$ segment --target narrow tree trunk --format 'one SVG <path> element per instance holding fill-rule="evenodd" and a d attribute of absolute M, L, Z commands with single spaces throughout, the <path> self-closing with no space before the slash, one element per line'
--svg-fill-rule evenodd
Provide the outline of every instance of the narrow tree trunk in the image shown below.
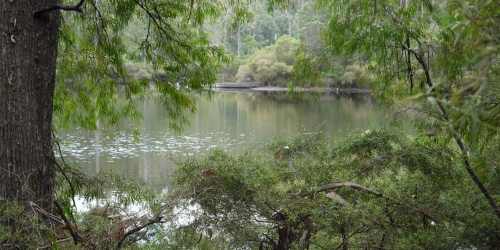
<path fill-rule="evenodd" d="M 240 52 L 241 48 L 241 39 L 240 26 L 238 23 L 237 38 L 237 55 L 239 59 L 241 56 Z"/>
<path fill-rule="evenodd" d="M 414 85 L 413 78 L 413 74 L 411 58 L 411 53 L 408 49 L 407 54 L 407 75 L 409 79 L 410 83 L 410 96 L 412 93 Z M 410 36 L 407 32 L 406 39 L 406 45 L 409 50 L 411 48 L 410 37 Z"/>
<path fill-rule="evenodd" d="M 292 37 L 292 18 L 293 18 L 290 12 L 288 11 L 290 10 L 286 10 L 286 18 L 289 20 L 287 20 L 288 22 L 289 36 Z"/>
<path fill-rule="evenodd" d="M 348 250 L 349 248 L 349 237 L 348 233 L 343 225 L 342 227 L 341 225 L 341 229 L 342 245 L 342 249 L 344 250 Z"/>
<path fill-rule="evenodd" d="M 52 206 L 54 183 L 54 156 L 51 144 L 51 129 L 58 40 L 58 32 L 60 24 L 60 15 L 58 11 L 43 14 L 40 18 L 34 19 L 34 12 L 48 6 L 58 3 L 57 0 L 0 1 L 0 142 L 0 195 L 8 200 L 16 200 L 25 204 L 32 201 L 50 212 Z"/>

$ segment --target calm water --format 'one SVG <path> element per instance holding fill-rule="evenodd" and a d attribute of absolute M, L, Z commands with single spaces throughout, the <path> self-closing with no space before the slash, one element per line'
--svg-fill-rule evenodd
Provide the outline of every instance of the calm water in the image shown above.
<path fill-rule="evenodd" d="M 111 137 L 101 132 L 88 132 L 77 128 L 69 131 L 62 131 L 58 134 L 65 142 L 62 150 L 66 161 L 77 164 L 90 174 L 105 171 L 117 173 L 121 175 L 157 184 L 166 183 L 176 167 L 172 159 L 180 160 L 195 156 L 201 156 L 217 147 L 233 153 L 242 153 L 246 148 L 275 136 L 289 136 L 304 131 L 313 131 L 322 125 L 325 132 L 335 135 L 340 134 L 340 130 L 365 129 L 382 122 L 383 118 L 377 111 L 377 106 L 368 95 L 359 95 L 325 94 L 318 99 L 298 100 L 289 100 L 283 93 L 239 92 L 215 92 L 210 100 L 204 96 L 200 97 L 197 105 L 198 113 L 189 115 L 190 124 L 180 135 L 169 129 L 167 115 L 153 99 L 142 101 L 139 106 L 145 117 L 138 129 L 141 135 L 138 141 L 133 139 L 132 134 L 122 131 Z"/>

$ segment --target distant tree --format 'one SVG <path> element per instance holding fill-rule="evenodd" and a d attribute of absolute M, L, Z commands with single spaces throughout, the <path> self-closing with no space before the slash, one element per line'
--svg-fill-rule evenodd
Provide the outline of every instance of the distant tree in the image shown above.
<path fill-rule="evenodd" d="M 309 51 L 320 48 L 323 48 L 324 44 L 321 38 L 321 34 L 322 30 L 326 26 L 328 21 L 326 17 L 326 13 L 321 9 L 315 9 L 315 1 L 308 1 L 302 5 L 297 14 L 298 15 L 297 19 L 300 24 L 298 34 L 298 38 L 302 41 Z"/>
<path fill-rule="evenodd" d="M 255 39 L 255 38 L 249 35 L 246 35 L 243 42 L 244 43 L 243 45 L 245 49 L 246 54 L 250 54 L 254 52 L 258 47 L 258 43 Z"/>
<path fill-rule="evenodd" d="M 248 81 L 256 81 L 262 84 L 286 86 L 291 75 L 293 65 L 295 62 L 296 53 L 299 44 L 297 40 L 285 35 L 278 39 L 275 45 L 268 46 L 258 50 L 249 57 L 246 63 L 241 65 L 236 76 L 237 80 L 241 82 Z"/>

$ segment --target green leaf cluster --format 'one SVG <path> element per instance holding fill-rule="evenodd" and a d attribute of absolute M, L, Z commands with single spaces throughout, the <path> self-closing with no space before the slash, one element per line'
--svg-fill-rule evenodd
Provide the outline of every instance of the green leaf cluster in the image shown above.
<path fill-rule="evenodd" d="M 2 242 L 2 248 L 13 248 L 17 246 L 17 249 L 21 247 L 26 248 L 29 246 L 42 245 L 45 243 L 49 243 L 43 234 L 48 234 L 50 230 L 37 215 L 36 210 L 38 207 L 33 202 L 31 205 L 31 210 L 24 205 L 20 204 L 16 201 L 9 201 L 3 198 L 0 198 L 0 216 L 2 223 L 0 226 L 0 242 Z M 13 226 L 6 226 L 8 221 Z"/>

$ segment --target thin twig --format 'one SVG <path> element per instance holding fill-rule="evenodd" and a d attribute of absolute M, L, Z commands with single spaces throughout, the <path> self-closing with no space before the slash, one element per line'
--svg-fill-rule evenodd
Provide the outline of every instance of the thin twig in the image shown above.
<path fill-rule="evenodd" d="M 163 217 L 159 214 L 144 224 L 136 227 L 132 229 L 127 232 L 119 239 L 116 249 L 120 249 L 125 239 L 129 236 L 149 226 L 153 224 L 159 223 L 163 223 L 162 222 Z"/>
<path fill-rule="evenodd" d="M 72 184 L 71 179 L 69 178 L 64 170 L 60 164 L 54 159 L 54 162 L 56 166 L 57 166 L 59 170 L 63 175 L 67 181 L 70 187 L 71 191 L 71 197 L 73 202 L 73 206 L 76 206 L 76 202 L 74 198 L 75 196 L 75 189 Z M 61 160 L 62 161 L 64 166 L 68 166 L 67 165 L 62 154 L 62 151 L 59 143 L 56 139 L 55 142 L 55 143 L 60 156 Z M 53 130 L 52 132 L 53 134 L 53 138 L 55 138 L 55 134 Z"/>
<path fill-rule="evenodd" d="M 63 239 L 57 240 L 54 242 L 58 244 L 60 243 L 64 243 L 72 240 L 70 239 L 72 238 L 65 238 Z M 51 244 L 49 245 L 38 248 L 37 249 L 37 250 L 50 249 L 54 246 Z"/>

